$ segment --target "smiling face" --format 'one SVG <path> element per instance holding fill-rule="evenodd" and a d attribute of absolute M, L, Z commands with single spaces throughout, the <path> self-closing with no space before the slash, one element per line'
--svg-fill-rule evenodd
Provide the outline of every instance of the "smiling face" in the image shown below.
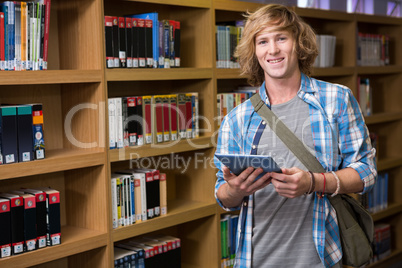
<path fill-rule="evenodd" d="M 295 41 L 292 34 L 287 31 L 276 30 L 272 27 L 269 26 L 255 37 L 255 53 L 259 63 L 264 72 L 265 80 L 266 82 L 273 81 L 272 79 L 291 79 L 300 77 L 300 72 L 298 64 L 298 60 L 296 52 L 294 48 Z"/>

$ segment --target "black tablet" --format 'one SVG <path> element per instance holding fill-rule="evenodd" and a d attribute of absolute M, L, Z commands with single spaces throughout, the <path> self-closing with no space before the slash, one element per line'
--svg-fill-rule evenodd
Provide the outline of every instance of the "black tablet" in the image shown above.
<path fill-rule="evenodd" d="M 256 179 L 258 179 L 268 172 L 272 172 L 281 173 L 281 169 L 273 159 L 272 157 L 261 155 L 250 155 L 228 154 L 217 154 L 216 152 L 215 156 L 226 166 L 230 169 L 230 171 L 236 175 L 238 175 L 248 167 L 261 168 L 264 170 Z"/>

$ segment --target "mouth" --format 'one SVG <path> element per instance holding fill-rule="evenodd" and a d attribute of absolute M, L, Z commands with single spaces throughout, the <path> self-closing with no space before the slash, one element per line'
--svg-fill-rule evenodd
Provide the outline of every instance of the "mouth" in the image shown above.
<path fill-rule="evenodd" d="M 279 59 L 275 59 L 267 60 L 268 63 L 272 63 L 273 64 L 281 62 L 285 59 L 283 58 L 277 58 Z"/>

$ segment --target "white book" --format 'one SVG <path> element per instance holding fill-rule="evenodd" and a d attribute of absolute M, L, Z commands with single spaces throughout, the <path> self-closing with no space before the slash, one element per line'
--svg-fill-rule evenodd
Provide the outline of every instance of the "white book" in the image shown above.
<path fill-rule="evenodd" d="M 120 175 L 114 174 L 112 174 L 111 179 L 111 196 L 112 214 L 112 221 L 113 227 L 114 229 L 118 227 L 118 222 L 117 203 L 117 186 L 116 177 Z"/>
<path fill-rule="evenodd" d="M 124 146 L 123 124 L 122 104 L 122 98 L 115 98 L 115 102 L 116 114 L 115 113 L 116 121 L 115 129 L 116 133 L 116 142 L 117 148 L 123 148 Z"/>
<path fill-rule="evenodd" d="M 109 148 L 112 149 L 117 148 L 116 139 L 116 130 L 115 132 L 116 124 L 116 115 L 115 117 L 116 112 L 116 108 L 115 99 L 113 98 L 109 98 L 108 100 L 108 104 L 109 124 Z"/>

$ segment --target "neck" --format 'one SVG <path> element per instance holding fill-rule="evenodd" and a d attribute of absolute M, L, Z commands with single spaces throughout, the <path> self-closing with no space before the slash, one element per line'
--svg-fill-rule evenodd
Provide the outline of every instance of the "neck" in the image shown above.
<path fill-rule="evenodd" d="M 290 100 L 295 97 L 300 87 L 301 81 L 301 74 L 299 73 L 292 78 L 278 79 L 266 78 L 265 83 L 266 91 L 270 101 L 270 104 L 273 105 L 284 103 Z"/>

